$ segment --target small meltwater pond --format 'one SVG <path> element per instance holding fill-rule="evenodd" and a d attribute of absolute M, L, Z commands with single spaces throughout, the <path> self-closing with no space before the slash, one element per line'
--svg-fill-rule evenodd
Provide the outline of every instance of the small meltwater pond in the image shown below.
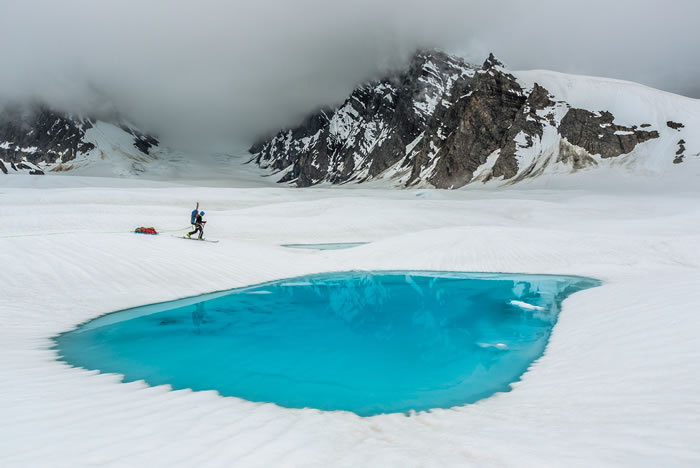
<path fill-rule="evenodd" d="M 255 402 L 271 402 L 284 407 L 350 411 L 362 416 L 443 408 L 472 403 L 495 393 L 506 391 L 544 351 L 563 300 L 572 293 L 601 284 L 595 279 L 565 276 L 404 271 L 331 273 L 300 277 L 122 311 L 100 317 L 54 339 L 62 359 L 75 366 L 122 374 L 125 381 L 145 380 L 150 385 L 170 384 L 174 389 L 215 390 L 225 396 L 237 397 Z"/>

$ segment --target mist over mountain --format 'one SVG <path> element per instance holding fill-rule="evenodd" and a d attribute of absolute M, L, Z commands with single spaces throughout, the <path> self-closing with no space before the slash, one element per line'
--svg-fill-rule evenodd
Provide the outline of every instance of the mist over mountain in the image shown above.
<path fill-rule="evenodd" d="M 678 0 L 668 5 L 650 1 L 584 2 L 558 2 L 550 0 L 529 4 L 513 0 L 477 1 L 437 0 L 429 3 L 411 0 L 335 2 L 308 0 L 286 2 L 278 0 L 205 1 L 101 2 L 30 0 L 7 0 L 0 4 L 0 40 L 5 45 L 0 80 L 0 104 L 39 101 L 58 111 L 83 115 L 117 115 L 177 146 L 201 147 L 203 141 L 251 142 L 280 128 L 291 126 L 320 106 L 338 105 L 359 84 L 406 67 L 417 48 L 440 48 L 478 62 L 492 50 L 513 69 L 543 68 L 633 80 L 674 92 L 696 96 L 700 79 L 700 63 L 692 59 L 699 32 L 693 22 L 700 12 L 697 2 Z"/>

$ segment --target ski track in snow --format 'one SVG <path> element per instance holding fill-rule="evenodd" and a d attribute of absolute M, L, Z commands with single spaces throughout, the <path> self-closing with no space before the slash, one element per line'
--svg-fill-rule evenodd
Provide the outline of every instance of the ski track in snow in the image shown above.
<path fill-rule="evenodd" d="M 258 466 L 441 466 L 700 466 L 700 347 L 696 344 L 700 331 L 700 193 L 626 193 L 533 189 L 436 191 L 351 188 L 229 188 L 183 187 L 165 183 L 109 179 L 13 176 L 0 189 L 0 286 L 0 377 L 0 466 Z M 292 409 L 222 397 L 215 392 L 170 391 L 168 386 L 149 387 L 142 382 L 120 383 L 120 376 L 75 368 L 57 360 L 50 338 L 96 316 L 131 307 L 304 274 L 357 269 L 399 269 L 570 274 L 601 278 L 603 286 L 574 294 L 566 300 L 546 352 L 510 391 L 463 407 L 409 415 L 383 415 L 363 419 L 351 413 Z M 145 224 L 165 231 L 186 227 L 195 201 L 208 213 L 207 235 L 219 244 L 184 242 L 169 235 L 141 236 L 126 232 Z M 285 249 L 279 243 L 372 242 L 349 250 L 321 251 Z"/>

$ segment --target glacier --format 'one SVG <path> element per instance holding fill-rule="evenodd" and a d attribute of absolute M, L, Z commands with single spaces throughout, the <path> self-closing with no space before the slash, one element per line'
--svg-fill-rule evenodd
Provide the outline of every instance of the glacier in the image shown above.
<path fill-rule="evenodd" d="M 105 464 L 124 466 L 304 466 L 581 466 L 696 466 L 700 463 L 698 406 L 700 316 L 696 306 L 700 301 L 700 192 L 691 186 L 659 187 L 645 183 L 620 189 L 580 175 L 576 186 L 518 185 L 498 190 L 393 190 L 360 186 L 322 187 L 301 190 L 278 186 L 268 178 L 247 176 L 229 186 L 183 186 L 179 181 L 55 176 L 16 176 L 4 178 L 0 190 L 0 229 L 0 376 L 2 380 L 0 458 L 2 466 L 79 466 Z M 513 390 L 462 408 L 364 418 L 349 413 L 294 409 L 160 386 L 150 387 L 143 382 L 120 383 L 121 376 L 73 368 L 59 361 L 50 338 L 107 312 L 286 278 L 333 271 L 390 269 L 507 272 L 586 276 L 602 279 L 603 286 L 578 293 L 565 300 L 545 354 L 513 386 Z M 187 242 L 168 236 L 135 236 L 130 228 L 147 222 L 165 231 L 187 227 L 193 199 L 199 200 L 209 216 L 208 234 L 222 241 L 218 244 Z M 280 244 L 349 242 L 372 241 L 348 250 L 322 251 L 283 248 Z"/>

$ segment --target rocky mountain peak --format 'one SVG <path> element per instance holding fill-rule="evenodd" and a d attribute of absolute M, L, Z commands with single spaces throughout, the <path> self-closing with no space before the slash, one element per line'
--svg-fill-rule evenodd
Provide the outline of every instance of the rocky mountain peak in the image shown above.
<path fill-rule="evenodd" d="M 319 111 L 297 127 L 283 131 L 271 138 L 257 143 L 250 149 L 257 164 L 280 172 L 280 181 L 307 187 L 322 182 L 340 183 L 361 182 L 371 179 L 388 179 L 401 186 L 427 185 L 440 188 L 457 188 L 469 183 L 497 179 L 511 184 L 538 175 L 554 164 L 568 165 L 573 170 L 597 164 L 598 158 L 612 158 L 631 153 L 638 145 L 660 137 L 659 131 L 648 124 L 630 126 L 618 125 L 610 112 L 577 109 L 557 99 L 540 84 L 524 85 L 491 53 L 480 68 L 466 63 L 463 59 L 434 51 L 418 51 L 403 73 L 368 83 L 355 89 L 344 103 L 336 109 Z"/>
<path fill-rule="evenodd" d="M 505 68 L 504 64 L 498 59 L 497 59 L 493 53 L 490 53 L 488 57 L 484 62 L 482 66 L 482 70 L 490 70 L 490 69 L 499 67 L 501 68 Z"/>

